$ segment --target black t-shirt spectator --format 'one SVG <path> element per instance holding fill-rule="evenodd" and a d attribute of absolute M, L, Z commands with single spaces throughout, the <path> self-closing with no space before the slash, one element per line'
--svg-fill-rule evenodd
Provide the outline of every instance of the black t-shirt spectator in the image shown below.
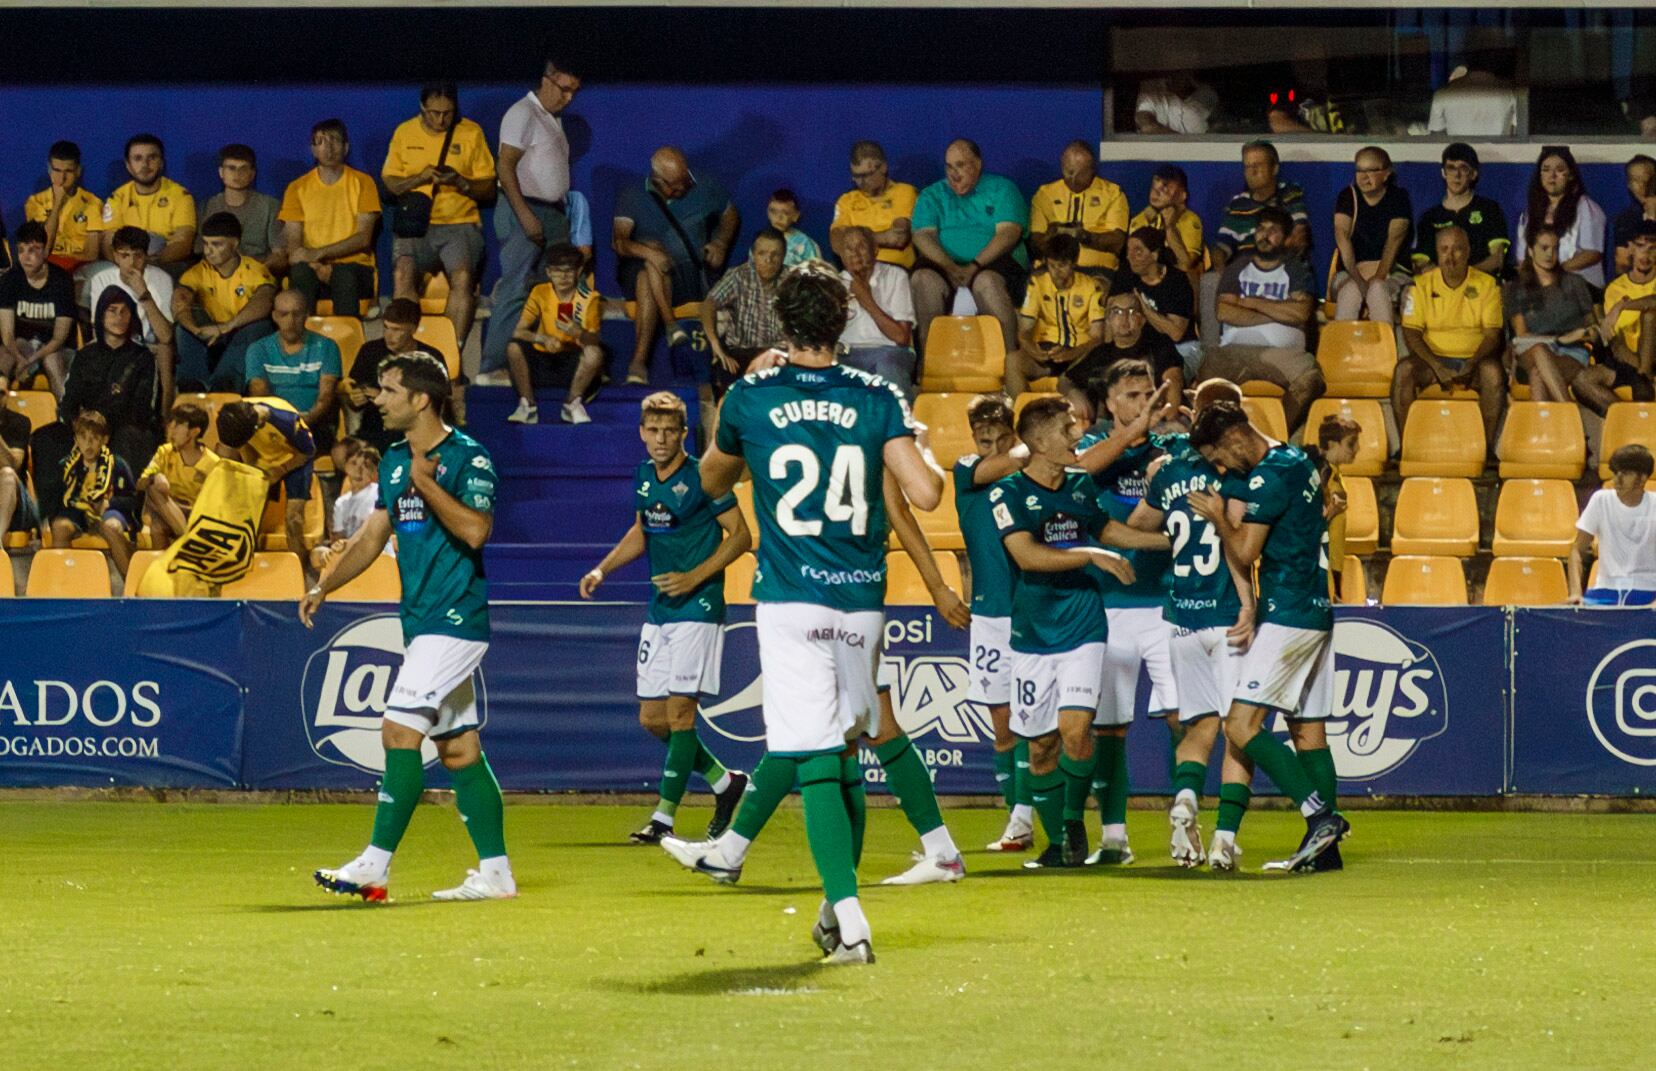
<path fill-rule="evenodd" d="M 1630 245 L 1640 225 L 1645 219 L 1643 205 L 1635 204 L 1626 207 L 1614 216 L 1611 228 L 1612 240 L 1611 249 L 1615 250 Z"/>
<path fill-rule="evenodd" d="M 349 378 L 360 387 L 368 388 L 378 387 L 378 365 L 392 354 L 382 339 L 375 339 L 365 343 L 360 349 L 349 371 Z M 371 444 L 383 454 L 391 444 L 403 437 L 389 431 L 384 427 L 382 414 L 373 403 L 369 402 L 361 411 L 361 419 L 354 436 Z"/>
<path fill-rule="evenodd" d="M 140 429 L 150 433 L 160 426 L 159 394 L 154 356 L 148 349 L 131 341 L 114 350 L 101 341 L 81 347 L 70 367 L 63 398 L 59 408 L 60 418 L 68 426 L 82 410 L 92 409 L 104 415 L 112 429 Z"/>
<path fill-rule="evenodd" d="M 56 317 L 75 317 L 77 313 L 73 280 L 69 273 L 53 264 L 46 264 L 47 276 L 43 285 L 38 289 L 29 282 L 22 266 L 16 267 L 0 275 L 0 307 L 12 311 L 16 317 L 16 337 L 45 341 L 51 338 Z"/>
<path fill-rule="evenodd" d="M 1101 391 L 1103 376 L 1111 365 L 1120 360 L 1129 359 L 1144 360 L 1150 364 L 1158 384 L 1169 369 L 1182 368 L 1182 361 L 1172 342 L 1165 335 L 1145 327 L 1135 343 L 1129 346 L 1117 346 L 1113 340 L 1106 340 L 1098 345 L 1063 372 L 1062 378 L 1072 384 L 1086 390 L 1094 380 Z"/>
<path fill-rule="evenodd" d="M 1353 217 L 1351 240 L 1358 263 L 1379 262 L 1383 257 L 1391 220 L 1402 219 L 1407 226 L 1404 240 L 1399 249 L 1396 267 L 1402 271 L 1411 248 L 1410 236 L 1413 220 L 1412 204 L 1406 190 L 1394 184 L 1386 188 L 1379 203 L 1372 205 L 1357 195 L 1354 187 L 1346 186 L 1336 198 L 1335 214 Z"/>
<path fill-rule="evenodd" d="M 1161 280 L 1153 285 L 1145 283 L 1140 277 L 1132 276 L 1134 291 L 1141 295 L 1148 305 L 1161 315 L 1185 317 L 1187 321 L 1186 330 L 1181 337 L 1168 339 L 1173 343 L 1181 342 L 1191 337 L 1195 328 L 1196 316 L 1194 295 L 1187 275 L 1175 268 L 1167 268 Z M 1155 330 L 1146 324 L 1147 330 Z"/>
<path fill-rule="evenodd" d="M 1439 203 L 1426 210 L 1420 217 L 1415 236 L 1417 243 L 1413 258 L 1417 267 L 1423 262 L 1436 264 L 1436 235 L 1439 229 L 1456 224 L 1468 233 L 1471 263 L 1476 264 L 1498 251 L 1504 259 L 1511 242 L 1508 226 L 1499 204 L 1489 198 L 1474 195 L 1471 201 L 1460 210 L 1452 212 Z"/>
<path fill-rule="evenodd" d="M 16 466 L 20 474 L 28 470 L 30 438 L 33 429 L 29 418 L 9 408 L 0 408 L 0 439 L 8 449 L 22 450 L 24 459 Z"/>

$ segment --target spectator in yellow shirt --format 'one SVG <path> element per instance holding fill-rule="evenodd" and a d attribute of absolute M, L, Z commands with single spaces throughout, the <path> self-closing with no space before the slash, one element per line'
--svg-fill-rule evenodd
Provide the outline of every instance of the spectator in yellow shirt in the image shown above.
<path fill-rule="evenodd" d="M 572 245 L 561 243 L 548 248 L 543 262 L 547 281 L 533 288 L 525 301 L 517 327 L 507 348 L 510 376 L 521 401 L 516 411 L 508 417 L 509 423 L 539 423 L 530 360 L 560 365 L 576 360 L 561 415 L 564 422 L 577 425 L 591 422 L 582 400 L 604 364 L 598 333 L 602 314 L 602 298 L 589 284 L 584 254 Z"/>
<path fill-rule="evenodd" d="M 1629 386 L 1636 400 L 1650 400 L 1652 396 L 1652 377 L 1656 372 L 1656 220 L 1641 220 L 1629 243 L 1629 267 L 1625 273 L 1611 281 L 1604 293 L 1604 313 L 1601 330 L 1610 350 L 1610 359 L 1602 362 L 1612 370 L 1611 387 Z"/>
<path fill-rule="evenodd" d="M 907 270 L 914 266 L 916 258 L 912 243 L 911 217 L 919 194 L 914 185 L 890 180 L 886 157 L 878 141 L 864 140 L 853 144 L 850 156 L 850 174 L 856 188 L 842 195 L 836 202 L 829 235 L 831 248 L 839 254 L 839 239 L 852 227 L 864 227 L 873 232 L 877 259 Z"/>
<path fill-rule="evenodd" d="M 263 263 L 240 253 L 241 225 L 234 215 L 224 211 L 207 218 L 202 225 L 204 257 L 181 277 L 171 299 L 175 325 L 178 357 L 176 380 L 188 390 L 205 383 L 209 389 L 235 391 L 241 387 L 246 350 L 253 342 L 275 332 L 270 316 L 277 290 L 275 280 Z"/>
<path fill-rule="evenodd" d="M 80 185 L 82 175 L 81 152 L 77 144 L 69 141 L 57 141 L 51 146 L 48 153 L 49 187 L 31 196 L 25 203 L 24 211 L 26 220 L 41 222 L 47 230 L 48 262 L 73 274 L 99 258 L 99 242 L 92 228 L 102 219 L 102 201 Z M 79 281 L 84 285 L 84 275 Z"/>
<path fill-rule="evenodd" d="M 143 520 L 151 532 L 151 549 L 165 549 L 185 531 L 188 515 L 200 493 L 207 475 L 220 460 L 219 455 L 205 448 L 201 440 L 208 428 L 208 412 L 200 405 L 186 402 L 177 404 L 171 411 L 166 422 L 166 442 L 160 445 L 138 479 L 137 488 L 142 498 Z"/>
<path fill-rule="evenodd" d="M 164 146 L 157 136 L 145 133 L 133 136 L 126 144 L 124 158 L 131 181 L 115 189 L 103 203 L 101 216 L 95 229 L 102 232 L 101 255 L 107 260 L 114 259 L 113 234 L 123 226 L 138 227 L 149 233 L 148 259 L 176 278 L 192 260 L 197 222 L 194 201 L 186 188 L 165 176 Z"/>
<path fill-rule="evenodd" d="M 1390 391 L 1398 426 L 1405 428 L 1408 410 L 1420 391 L 1435 383 L 1447 389 L 1459 387 L 1477 390 L 1488 447 L 1493 450 L 1495 432 L 1506 391 L 1506 375 L 1500 359 L 1504 343 L 1503 306 L 1499 284 L 1490 275 L 1470 267 L 1470 240 L 1465 230 L 1453 225 L 1439 229 L 1435 237 L 1438 267 L 1417 276 L 1405 299 L 1401 322 L 1407 354 L 1398 361 Z"/>
<path fill-rule="evenodd" d="M 1186 172 L 1175 164 L 1157 168 L 1152 177 L 1146 206 L 1129 220 L 1128 233 L 1149 226 L 1163 231 L 1167 250 L 1173 259 L 1175 268 L 1190 277 L 1193 289 L 1197 287 L 1204 267 L 1205 249 L 1201 218 L 1188 207 L 1189 188 Z"/>
<path fill-rule="evenodd" d="M 345 164 L 350 145 L 344 122 L 329 118 L 313 126 L 311 148 L 317 166 L 287 186 L 278 218 L 283 222 L 291 285 L 303 293 L 313 310 L 322 296 L 332 300 L 334 314 L 361 317 L 365 301 L 376 297 L 376 272 L 372 250 L 374 229 L 382 207 L 374 178 Z"/>
<path fill-rule="evenodd" d="M 1067 145 L 1060 157 L 1061 178 L 1040 187 L 1031 200 L 1029 233 L 1034 251 L 1044 257 L 1050 238 L 1063 233 L 1075 238 L 1080 246 L 1079 270 L 1107 282 L 1113 278 L 1126 238 L 1129 213 L 1127 200 L 1121 188 L 1098 175 L 1092 150 L 1079 139 Z"/>
<path fill-rule="evenodd" d="M 1006 393 L 1015 398 L 1027 389 L 1030 379 L 1059 374 L 1101 342 L 1105 329 L 1104 288 L 1097 280 L 1078 271 L 1080 245 L 1073 235 L 1059 232 L 1046 243 L 1046 271 L 1031 278 L 1020 313 L 1021 332 L 1018 349 L 1008 357 L 1005 378 Z"/>
<path fill-rule="evenodd" d="M 454 82 L 429 82 L 420 90 L 420 114 L 400 124 L 393 135 L 381 176 L 389 192 L 397 199 L 414 192 L 431 198 L 429 226 L 423 236 L 393 238 L 393 297 L 418 300 L 421 278 L 439 270 L 446 275 L 450 287 L 445 310 L 463 347 L 471 330 L 475 308 L 474 291 L 485 245 L 478 202 L 493 198 L 496 188 L 496 164 L 481 126 L 459 115 L 458 90 Z M 438 158 L 446 144 L 447 153 Z"/>

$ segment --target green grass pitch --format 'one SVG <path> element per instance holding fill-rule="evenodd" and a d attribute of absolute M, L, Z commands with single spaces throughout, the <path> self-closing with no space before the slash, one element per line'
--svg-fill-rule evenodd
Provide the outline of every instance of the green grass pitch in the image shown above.
<path fill-rule="evenodd" d="M 1288 813 L 1252 813 L 1242 833 L 1247 874 L 1181 873 L 1165 859 L 1165 821 L 1157 811 L 1130 815 L 1138 862 L 1127 869 L 1025 874 L 1021 858 L 968 851 L 969 878 L 961 885 L 880 889 L 873 882 L 906 866 L 914 838 L 898 811 L 873 809 L 862 875 L 880 963 L 870 968 L 820 969 L 807 933 L 818 899 L 798 810 L 784 809 L 754 848 L 740 887 L 716 887 L 654 850 L 620 843 L 647 814 L 642 808 L 508 805 L 508 836 L 523 894 L 513 903 L 432 904 L 430 890 L 459 882 L 473 854 L 452 807 L 423 806 L 393 869 L 392 904 L 376 906 L 330 897 L 313 887 L 309 871 L 353 856 L 369 831 L 370 806 L 0 803 L 6 969 L 0 976 L 0 1066 L 12 1068 L 663 1068 L 1054 1067 L 1421 1068 L 1632 1067 L 1649 1059 L 1647 1017 L 1656 955 L 1651 917 L 1656 817 L 1357 812 L 1344 873 L 1307 877 L 1260 876 L 1257 865 L 1297 844 L 1300 822 Z M 1000 830 L 1000 812 L 968 809 L 947 814 L 958 842 L 975 850 Z M 706 809 L 687 807 L 686 828 L 699 830 Z"/>

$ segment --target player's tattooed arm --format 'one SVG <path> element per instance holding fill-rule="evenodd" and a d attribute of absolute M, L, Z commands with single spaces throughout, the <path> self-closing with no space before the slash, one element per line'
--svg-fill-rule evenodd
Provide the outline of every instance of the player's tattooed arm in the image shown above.
<path fill-rule="evenodd" d="M 752 536 L 741 510 L 732 508 L 716 518 L 723 531 L 721 542 L 710 556 L 693 569 L 685 572 L 672 572 L 660 574 L 651 578 L 658 590 L 671 598 L 689 594 L 723 570 L 752 547 Z"/>
<path fill-rule="evenodd" d="M 932 551 L 892 473 L 888 469 L 883 476 L 883 491 L 888 517 L 901 545 L 913 561 L 938 611 L 952 628 L 961 629 L 970 624 L 970 612 L 960 596 L 947 585 L 937 565 Z"/>
<path fill-rule="evenodd" d="M 646 544 L 640 517 L 635 513 L 634 523 L 617 543 L 596 566 L 581 578 L 578 590 L 582 599 L 590 599 L 607 575 L 639 558 L 645 553 Z"/>

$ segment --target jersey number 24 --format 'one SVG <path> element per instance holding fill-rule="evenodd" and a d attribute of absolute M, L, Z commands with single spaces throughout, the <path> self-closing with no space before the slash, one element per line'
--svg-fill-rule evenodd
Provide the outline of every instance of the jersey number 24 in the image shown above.
<path fill-rule="evenodd" d="M 800 519 L 795 512 L 816 489 L 821 480 L 821 462 L 810 448 L 800 444 L 787 444 L 778 448 L 770 455 L 768 475 L 774 482 L 789 479 L 790 469 L 798 467 L 798 480 L 783 493 L 776 506 L 776 520 L 782 531 L 791 536 L 813 537 L 822 534 L 823 520 Z M 865 492 L 866 462 L 861 447 L 843 443 L 835 449 L 830 464 L 827 490 L 821 508 L 823 516 L 829 521 L 849 524 L 851 533 L 859 537 L 867 534 L 869 508 Z"/>

